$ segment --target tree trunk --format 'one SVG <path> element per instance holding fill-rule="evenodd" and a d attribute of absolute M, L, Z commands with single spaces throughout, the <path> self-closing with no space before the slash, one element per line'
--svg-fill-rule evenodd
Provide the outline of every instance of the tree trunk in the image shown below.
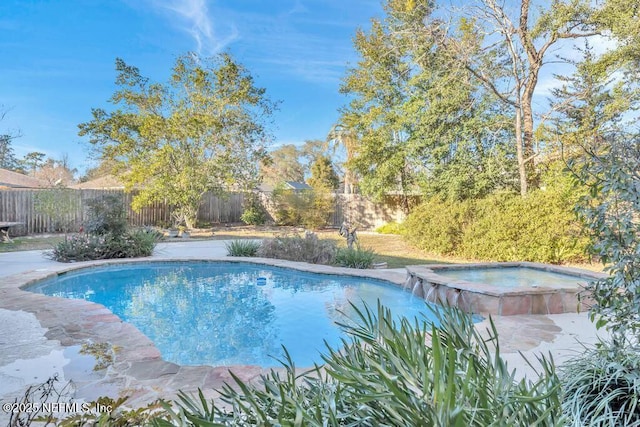
<path fill-rule="evenodd" d="M 533 133 L 534 123 L 532 107 L 532 100 L 533 90 L 529 88 L 532 83 L 530 79 L 527 86 L 525 89 L 522 100 L 522 131 L 523 139 L 522 143 L 523 157 L 523 167 L 527 182 L 527 189 L 537 187 L 537 182 L 534 158 L 535 154 L 534 149 L 534 137 Z M 533 82 L 533 87 L 535 87 L 535 82 Z"/>
<path fill-rule="evenodd" d="M 515 111 L 515 123 L 516 145 L 516 151 L 520 185 L 520 192 L 522 196 L 526 195 L 528 190 L 527 171 L 525 161 L 525 159 L 522 127 L 522 108 L 518 105 Z"/>
<path fill-rule="evenodd" d="M 351 185 L 350 172 L 349 170 L 345 168 L 344 181 L 344 189 L 343 194 L 351 194 Z"/>

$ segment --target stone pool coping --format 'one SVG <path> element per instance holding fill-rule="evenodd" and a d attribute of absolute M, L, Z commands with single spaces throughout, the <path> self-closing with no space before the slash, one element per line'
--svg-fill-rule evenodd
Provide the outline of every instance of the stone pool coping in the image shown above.
<path fill-rule="evenodd" d="M 428 301 L 455 306 L 467 312 L 485 315 L 499 315 L 503 316 L 541 314 L 556 314 L 586 311 L 591 301 L 584 297 L 578 298 L 583 288 L 577 283 L 572 287 L 518 287 L 510 288 L 446 277 L 438 274 L 438 270 L 459 270 L 521 267 L 575 276 L 579 278 L 591 280 L 606 278 L 606 274 L 588 271 L 577 268 L 530 262 L 483 262 L 484 263 L 415 265 L 406 267 L 408 275 L 404 287 L 412 290 L 416 295 L 424 298 Z"/>
<path fill-rule="evenodd" d="M 335 275 L 344 275 L 384 280 L 401 286 L 406 276 L 405 272 L 390 270 L 361 270 L 264 258 L 224 257 L 155 257 L 151 258 L 104 260 L 58 265 L 51 269 L 34 270 L 3 277 L 0 286 L 0 309 L 30 312 L 47 332 L 43 335 L 49 340 L 56 341 L 63 347 L 70 347 L 89 342 L 98 343 L 106 342 L 117 349 L 113 364 L 102 373 L 99 379 L 76 383 L 77 397 L 92 400 L 100 396 L 100 389 L 113 396 L 113 389 L 130 396 L 129 405 L 134 407 L 143 405 L 159 398 L 174 399 L 179 390 L 187 391 L 208 390 L 208 397 L 217 398 L 213 389 L 219 389 L 226 383 L 234 384 L 230 371 L 246 382 L 254 381 L 271 369 L 253 365 L 215 366 L 182 366 L 163 360 L 159 351 L 151 340 L 131 324 L 125 322 L 101 304 L 83 300 L 48 296 L 25 290 L 29 285 L 73 271 L 103 266 L 169 262 L 246 263 L 287 268 L 305 272 Z"/>

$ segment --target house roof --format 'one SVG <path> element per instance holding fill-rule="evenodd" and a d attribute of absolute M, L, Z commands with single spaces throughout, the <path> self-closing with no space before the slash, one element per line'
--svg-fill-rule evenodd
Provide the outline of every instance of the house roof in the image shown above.
<path fill-rule="evenodd" d="M 123 189 L 124 186 L 120 180 L 116 177 L 112 175 L 107 175 L 88 181 L 81 183 L 75 184 L 70 186 L 70 188 L 79 189 Z"/>
<path fill-rule="evenodd" d="M 309 190 L 313 188 L 307 184 L 302 182 L 286 181 L 285 184 L 294 190 Z"/>
<path fill-rule="evenodd" d="M 263 183 L 257 186 L 257 189 L 262 192 L 272 192 L 276 188 L 280 188 L 284 187 L 284 189 L 298 191 L 306 190 L 310 190 L 313 188 L 306 183 L 300 182 L 290 181 L 286 181 L 276 186 L 271 184 Z"/>
<path fill-rule="evenodd" d="M 0 189 L 18 189 L 41 188 L 49 187 L 49 185 L 46 181 L 5 169 L 0 169 Z"/>

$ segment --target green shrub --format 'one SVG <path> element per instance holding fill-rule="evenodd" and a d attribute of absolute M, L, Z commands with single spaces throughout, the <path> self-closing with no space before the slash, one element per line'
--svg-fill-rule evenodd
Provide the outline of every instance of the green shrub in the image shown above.
<path fill-rule="evenodd" d="M 188 419 L 195 425 L 282 425 L 335 426 L 341 425 L 390 426 L 555 426 L 563 423 L 558 379 L 550 362 L 540 357 L 543 370 L 539 379 L 517 381 L 500 356 L 497 336 L 493 322 L 488 341 L 476 330 L 469 315 L 456 310 L 442 310 L 436 313 L 440 328 L 425 321 L 411 321 L 405 318 L 397 322 L 388 310 L 379 306 L 377 312 L 354 309 L 357 314 L 349 326 L 343 325 L 347 337 L 340 350 L 328 349 L 323 358 L 325 365 L 300 374 L 286 353 L 283 374 L 273 370 L 262 377 L 259 385 L 247 384 L 232 374 L 235 386 L 225 385 L 220 391 L 225 407 L 208 404 L 201 394 L 197 399 L 181 393 L 177 409 L 165 406 L 172 420 Z M 425 336 L 430 338 L 431 344 L 425 347 Z"/>
<path fill-rule="evenodd" d="M 252 225 L 263 225 L 267 220 L 267 213 L 265 209 L 259 199 L 257 195 L 251 193 L 246 196 L 243 207 L 244 209 L 242 214 L 240 218 L 245 224 Z"/>
<path fill-rule="evenodd" d="M 228 256 L 243 257 L 255 257 L 261 245 L 260 243 L 252 240 L 233 240 L 233 241 L 225 243 L 225 248 L 226 246 Z"/>
<path fill-rule="evenodd" d="M 570 184 L 566 178 L 560 176 L 545 188 L 532 191 L 525 197 L 517 195 L 494 195 L 476 202 L 476 219 L 471 226 L 467 228 L 457 254 L 466 257 L 499 261 L 528 261 L 552 263 L 575 262 L 583 261 L 587 258 L 588 240 L 574 212 L 574 207 L 581 193 L 579 189 Z"/>
<path fill-rule="evenodd" d="M 372 249 L 356 247 L 358 248 L 338 248 L 335 255 L 334 264 L 344 267 L 363 269 L 367 269 L 372 267 L 376 256 L 375 252 Z"/>
<path fill-rule="evenodd" d="M 87 202 L 88 208 L 88 218 L 85 224 L 85 231 L 90 234 L 107 234 L 120 235 L 125 233 L 128 227 L 127 214 L 122 197 L 115 194 L 109 194 L 102 197 L 93 199 Z"/>
<path fill-rule="evenodd" d="M 92 234 L 81 234 L 65 238 L 63 241 L 58 243 L 47 255 L 52 259 L 61 262 L 84 261 L 90 260 L 122 258 L 141 257 L 149 256 L 152 254 L 158 239 L 157 233 L 144 229 L 132 229 L 120 235 L 116 235 L 111 233 L 102 235 Z"/>
<path fill-rule="evenodd" d="M 66 234 L 71 230 L 77 227 L 75 214 L 80 207 L 81 202 L 79 193 L 75 190 L 67 188 L 56 188 L 41 190 L 34 192 L 34 205 L 35 211 L 50 218 L 53 228 L 51 231 L 61 231 Z"/>
<path fill-rule="evenodd" d="M 431 199 L 414 209 L 404 224 L 404 237 L 410 244 L 428 252 L 444 255 L 453 255 L 473 259 L 500 261 L 528 261 L 553 263 L 578 262 L 586 260 L 589 243 L 583 229 L 574 212 L 574 207 L 583 190 L 572 184 L 566 175 L 556 174 L 549 178 L 545 188 L 531 191 L 524 197 L 514 193 L 497 193 L 482 199 L 457 202 Z"/>
<path fill-rule="evenodd" d="M 102 247 L 104 243 L 104 236 L 84 234 L 80 234 L 67 237 L 62 241 L 56 244 L 52 250 L 46 254 L 52 259 L 61 262 L 84 261 L 102 258 Z"/>
<path fill-rule="evenodd" d="M 275 208 L 275 220 L 278 225 L 295 226 L 303 226 L 309 229 L 317 229 L 326 226 L 334 209 L 334 199 L 330 192 L 319 189 L 299 191 L 277 189 L 272 192 L 273 201 Z"/>
<path fill-rule="evenodd" d="M 465 229 L 473 218 L 473 201 L 467 201 L 460 202 L 454 201 L 442 201 L 436 198 L 432 198 L 414 209 L 404 223 L 404 236 L 409 243 L 427 252 L 445 255 L 452 255 L 456 253 L 462 240 Z"/>
<path fill-rule="evenodd" d="M 563 405 L 564 411 L 573 426 L 640 426 L 640 349 L 636 347 L 629 347 L 621 348 L 606 342 L 589 349 L 565 363 L 559 369 L 564 394 Z"/>
<path fill-rule="evenodd" d="M 156 231 L 142 228 L 138 228 L 127 231 L 122 239 L 114 239 L 117 243 L 114 248 L 116 250 L 113 252 L 119 254 L 121 258 L 142 257 L 151 256 L 156 245 L 159 239 L 159 237 Z M 115 258 L 118 256 L 108 257 L 111 258 Z"/>
<path fill-rule="evenodd" d="M 318 239 L 317 235 L 313 233 L 305 233 L 304 237 L 296 236 L 282 236 L 271 239 L 264 239 L 258 251 L 258 256 L 269 258 L 285 259 L 286 260 L 306 262 L 317 264 L 331 264 L 335 257 L 337 249 L 336 243 L 332 240 Z"/>
<path fill-rule="evenodd" d="M 402 235 L 404 232 L 404 224 L 399 223 L 395 222 L 389 222 L 375 229 L 376 232 L 382 234 L 393 234 Z"/>

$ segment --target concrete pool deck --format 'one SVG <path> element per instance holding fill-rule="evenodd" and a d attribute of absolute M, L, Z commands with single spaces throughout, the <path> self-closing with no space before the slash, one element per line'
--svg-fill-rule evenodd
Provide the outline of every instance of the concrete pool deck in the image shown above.
<path fill-rule="evenodd" d="M 73 381 L 73 399 L 90 401 L 104 394 L 109 396 L 128 395 L 131 407 L 160 398 L 173 398 L 178 390 L 192 392 L 200 388 L 208 390 L 210 397 L 215 397 L 212 391 L 231 381 L 229 367 L 181 366 L 162 360 L 154 344 L 133 326 L 122 321 L 103 306 L 85 301 L 50 297 L 21 290 L 21 285 L 50 274 L 82 266 L 104 263 L 94 262 L 65 264 L 52 261 L 43 256 L 43 251 L 0 253 L 0 370 L 0 403 L 11 402 L 22 397 L 30 385 L 39 384 L 58 374 L 60 388 L 69 381 Z M 512 369 L 516 368 L 519 376 L 535 374 L 520 355 L 520 351 L 531 361 L 536 361 L 535 355 L 551 353 L 558 364 L 583 350 L 582 344 L 594 343 L 597 339 L 595 328 L 585 313 L 583 314 L 523 315 L 493 318 L 499 333 L 502 353 Z M 177 241 L 159 244 L 150 260 L 224 259 L 226 255 L 225 241 Z M 80 344 L 108 342 L 117 349 L 110 367 L 100 371 L 92 370 L 96 359 L 80 352 Z M 369 270 L 365 274 L 402 284 L 406 276 L 405 269 Z M 254 366 L 237 366 L 232 368 L 234 373 L 247 381 L 255 380 L 265 370 Z M 353 271 L 318 265 L 305 265 L 306 271 L 347 273 Z M 270 264 L 288 266 L 288 261 L 270 260 Z M 0 412 L 0 422 L 9 418 L 7 413 Z M 478 326 L 482 330 L 489 326 L 486 319 Z"/>

